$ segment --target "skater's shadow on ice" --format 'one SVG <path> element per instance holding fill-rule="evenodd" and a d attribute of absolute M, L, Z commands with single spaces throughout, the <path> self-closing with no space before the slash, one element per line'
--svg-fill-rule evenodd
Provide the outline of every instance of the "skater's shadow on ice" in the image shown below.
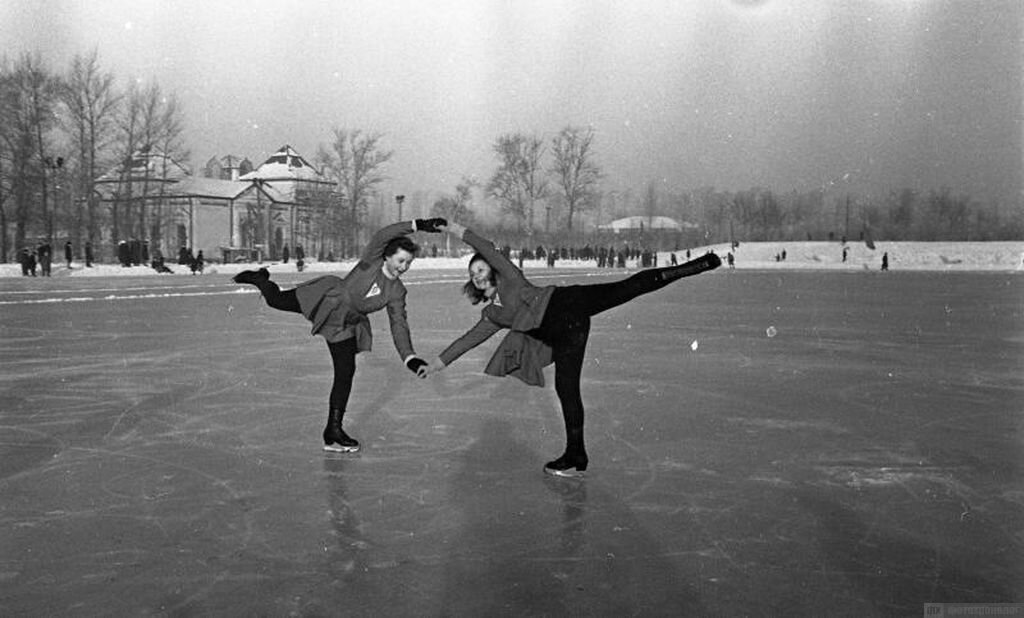
<path fill-rule="evenodd" d="M 396 427 L 395 413 L 401 413 L 401 410 L 395 410 L 392 404 L 401 397 L 410 381 L 411 374 L 403 367 L 393 362 L 389 362 L 385 364 L 367 363 L 365 380 L 360 382 L 358 371 L 355 380 L 358 390 L 354 388 L 349 405 L 349 410 L 355 410 L 353 428 L 357 432 L 369 435 L 379 434 L 385 435 Z M 360 403 L 368 394 L 371 398 L 365 403 Z"/>
<path fill-rule="evenodd" d="M 523 615 L 560 614 L 569 606 L 582 615 L 628 615 L 649 612 L 701 615 L 702 606 L 692 581 L 687 581 L 665 553 L 671 549 L 653 538 L 626 503 L 604 485 L 596 472 L 584 479 L 546 477 L 541 469 L 545 458 L 518 439 L 510 421 L 490 418 L 481 421 L 478 440 L 462 453 L 449 481 L 447 519 L 456 533 L 446 558 L 441 604 L 455 615 L 483 615 L 512 608 Z"/>

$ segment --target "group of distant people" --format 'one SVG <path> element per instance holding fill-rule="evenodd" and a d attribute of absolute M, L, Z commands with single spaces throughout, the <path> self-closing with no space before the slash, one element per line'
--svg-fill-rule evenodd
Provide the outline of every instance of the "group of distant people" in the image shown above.
<path fill-rule="evenodd" d="M 305 267 L 305 252 L 302 245 L 298 244 L 295 248 L 295 261 L 296 267 L 299 272 L 303 271 Z M 282 262 L 287 264 L 292 256 L 288 245 L 287 244 L 283 246 L 282 255 Z"/>
<path fill-rule="evenodd" d="M 123 267 L 137 266 L 148 262 L 150 267 L 160 273 L 169 273 L 173 272 L 166 264 L 161 251 L 157 248 L 151 252 L 147 241 L 119 241 L 116 251 L 118 262 Z M 51 243 L 41 239 L 35 248 L 23 247 L 18 253 L 17 257 L 23 276 L 39 276 L 48 277 L 52 276 L 53 251 Z M 201 249 L 194 256 L 190 249 L 183 247 L 179 250 L 178 264 L 188 266 L 193 274 L 201 274 L 205 267 L 205 257 Z M 95 261 L 93 246 L 91 241 L 85 241 L 83 252 L 85 267 L 92 268 Z M 67 269 L 71 269 L 74 258 L 74 252 L 71 240 L 67 240 L 64 245 L 64 256 Z"/>
<path fill-rule="evenodd" d="M 23 276 L 39 276 L 48 277 L 52 276 L 53 249 L 51 243 L 45 240 L 40 240 L 34 250 L 24 246 L 18 254 L 18 259 Z M 67 269 L 72 268 L 73 248 L 71 241 L 67 240 L 64 246 L 65 260 Z M 91 268 L 93 260 L 93 252 L 91 242 L 86 242 L 85 249 L 86 266 Z"/>

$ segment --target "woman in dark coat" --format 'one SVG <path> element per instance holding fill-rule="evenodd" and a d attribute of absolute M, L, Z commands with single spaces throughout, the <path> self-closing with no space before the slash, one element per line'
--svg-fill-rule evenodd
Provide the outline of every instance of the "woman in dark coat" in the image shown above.
<path fill-rule="evenodd" d="M 356 367 L 356 353 L 372 349 L 372 334 L 368 314 L 387 308 L 393 341 L 405 365 L 420 377 L 426 377 L 426 362 L 415 354 L 407 322 L 405 299 L 406 289 L 400 279 L 414 260 L 418 247 L 406 236 L 416 231 L 439 232 L 444 219 L 419 220 L 395 223 L 380 230 L 373 236 L 356 266 L 343 278 L 331 275 L 323 276 L 301 283 L 294 289 L 283 291 L 269 279 L 269 272 L 264 268 L 254 271 L 243 271 L 234 277 L 234 282 L 257 285 L 269 306 L 284 311 L 300 313 L 312 322 L 312 334 L 324 336 L 333 361 L 334 377 L 329 400 L 329 411 L 327 424 L 323 432 L 324 450 L 340 452 L 355 452 L 360 444 L 341 429 Z"/>
<path fill-rule="evenodd" d="M 512 375 L 531 385 L 544 386 L 542 369 L 553 362 L 555 366 L 555 389 L 561 404 L 566 433 L 566 448 L 562 455 L 544 466 L 544 472 L 559 476 L 581 476 L 589 464 L 584 442 L 584 409 L 580 389 L 580 379 L 592 316 L 665 286 L 683 277 L 694 275 L 719 267 L 722 262 L 713 252 L 681 265 L 641 271 L 623 280 L 603 284 L 536 287 L 527 280 L 521 271 L 494 247 L 492 243 L 460 225 L 452 223 L 444 228 L 477 250 L 469 264 L 470 279 L 463 287 L 464 292 L 474 304 L 487 303 L 477 324 L 447 347 L 430 365 L 428 373 L 437 372 L 502 329 L 510 329 L 487 365 L 485 373 L 496 376 Z"/>

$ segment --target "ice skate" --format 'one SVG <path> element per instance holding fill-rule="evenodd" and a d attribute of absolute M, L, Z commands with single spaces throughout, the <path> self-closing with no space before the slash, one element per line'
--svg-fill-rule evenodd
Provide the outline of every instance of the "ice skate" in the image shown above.
<path fill-rule="evenodd" d="M 323 451 L 349 453 L 360 451 L 360 443 L 349 435 L 339 427 L 329 433 L 325 428 Z"/>
<path fill-rule="evenodd" d="M 242 271 L 234 276 L 232 280 L 236 283 L 257 285 L 270 279 L 269 271 L 265 268 L 261 268 L 255 271 L 251 270 Z"/>
<path fill-rule="evenodd" d="M 712 252 L 699 257 L 678 266 L 662 268 L 661 275 L 662 280 L 669 281 L 699 274 L 703 272 L 715 269 L 721 266 L 721 260 L 716 254 Z"/>
<path fill-rule="evenodd" d="M 360 448 L 359 442 L 347 434 L 342 428 L 342 419 L 345 411 L 332 409 L 329 414 L 329 419 L 323 433 L 324 445 L 323 450 L 331 452 L 347 452 L 345 453 L 357 452 Z"/>
<path fill-rule="evenodd" d="M 550 475 L 562 477 L 583 477 L 588 465 L 588 459 L 586 455 L 572 455 L 567 453 L 553 461 L 546 463 L 544 467 L 544 472 Z"/>

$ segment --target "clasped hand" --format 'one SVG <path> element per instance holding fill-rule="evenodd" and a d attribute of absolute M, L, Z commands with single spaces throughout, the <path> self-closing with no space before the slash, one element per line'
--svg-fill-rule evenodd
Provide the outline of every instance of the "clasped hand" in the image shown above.
<path fill-rule="evenodd" d="M 423 379 L 444 369 L 447 366 L 438 358 L 432 359 L 429 363 L 423 359 L 417 356 L 412 356 L 406 361 L 406 365 L 418 378 Z"/>

